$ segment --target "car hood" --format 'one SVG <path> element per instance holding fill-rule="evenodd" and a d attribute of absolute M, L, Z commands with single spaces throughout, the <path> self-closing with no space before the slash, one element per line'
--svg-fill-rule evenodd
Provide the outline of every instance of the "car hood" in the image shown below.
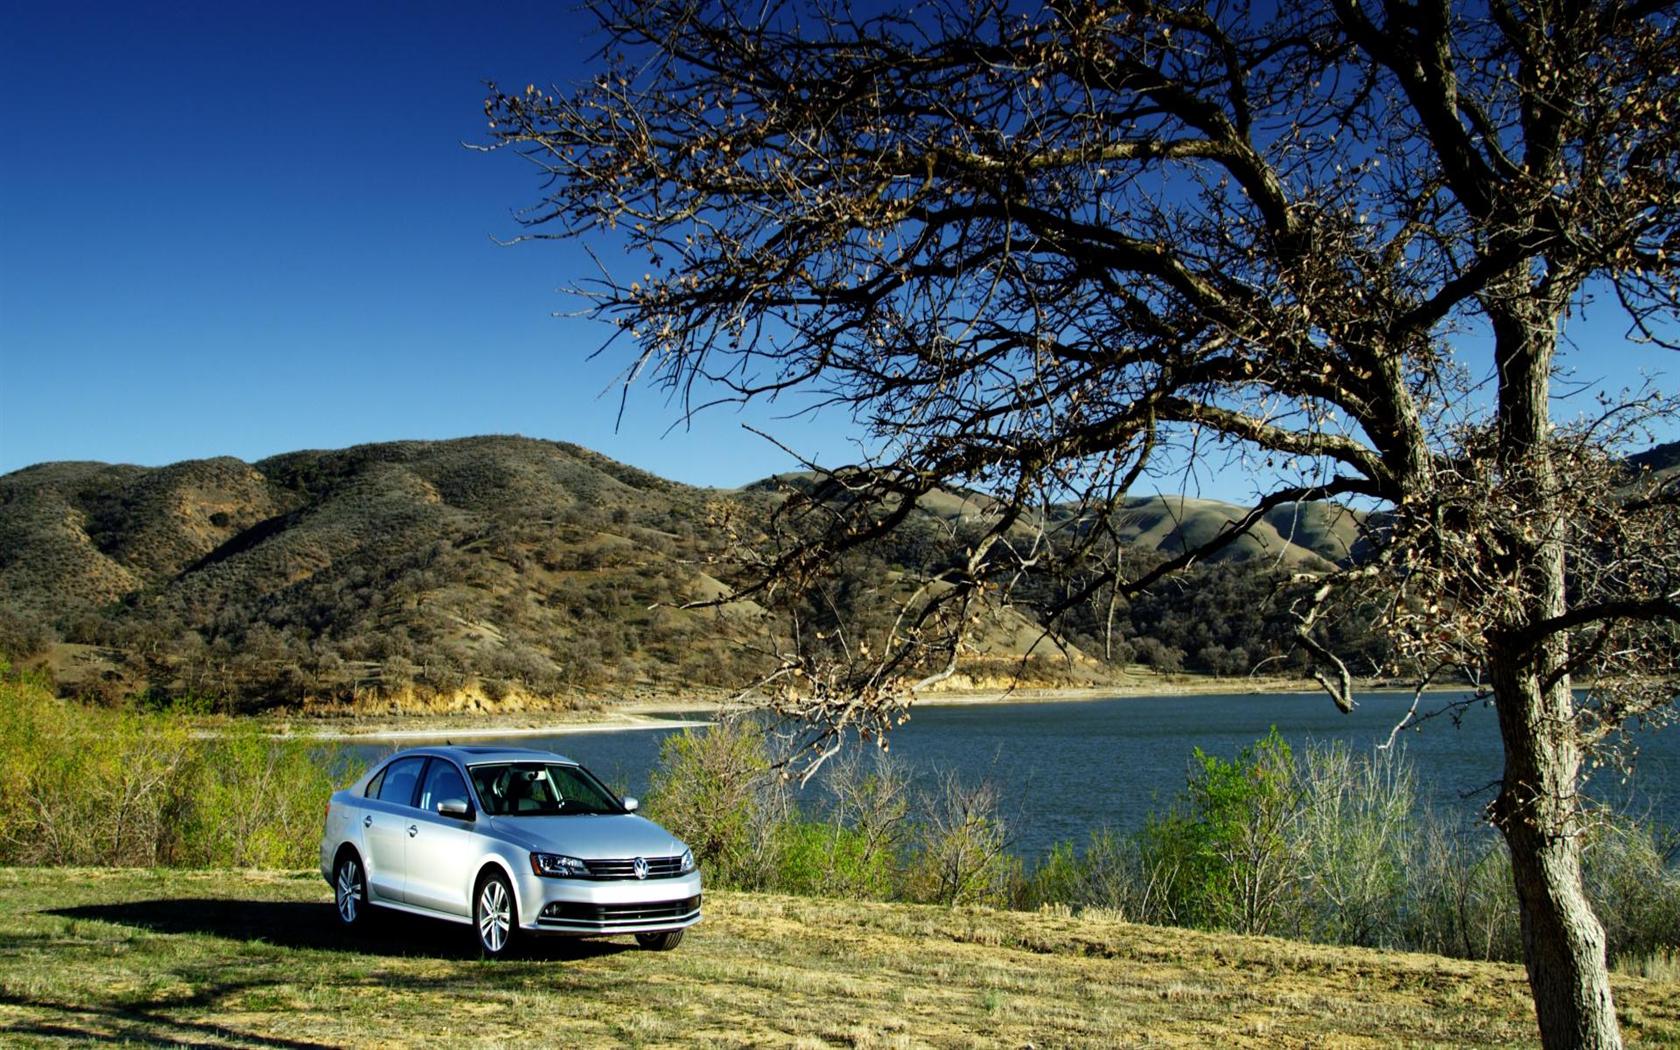
<path fill-rule="evenodd" d="M 505 838 L 533 851 L 558 853 L 587 860 L 674 856 L 682 853 L 685 847 L 667 831 L 651 821 L 636 815 L 580 815 L 551 816 L 500 816 L 492 818 L 495 830 Z"/>

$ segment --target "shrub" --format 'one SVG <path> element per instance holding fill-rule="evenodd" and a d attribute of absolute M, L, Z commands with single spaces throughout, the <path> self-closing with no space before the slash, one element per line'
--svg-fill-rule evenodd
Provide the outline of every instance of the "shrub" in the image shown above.
<path fill-rule="evenodd" d="M 1134 920 L 1146 920 L 1156 912 L 1151 897 L 1152 885 L 1144 872 L 1136 836 L 1123 836 L 1105 828 L 1092 831 L 1083 853 L 1067 842 L 1056 844 L 1036 868 L 1027 884 L 1024 904 L 1030 908 L 1058 904 L 1084 909 L 1099 909 Z"/>
<path fill-rule="evenodd" d="M 845 750 L 824 767 L 821 786 L 827 789 L 830 800 L 826 821 L 793 820 L 785 827 L 779 857 L 778 887 L 790 892 L 867 899 L 889 899 L 900 894 L 903 880 L 903 859 L 901 855 L 909 827 L 909 779 L 902 765 L 890 756 L 857 748 Z"/>
<path fill-rule="evenodd" d="M 1309 747 L 1299 778 L 1300 812 L 1297 829 L 1304 858 L 1302 905 L 1297 912 L 1298 932 L 1314 940 L 1369 946 L 1386 945 L 1396 942 L 1406 888 L 1413 836 L 1414 774 L 1401 753 L 1388 751 L 1356 758 L 1343 742 Z"/>
<path fill-rule="evenodd" d="M 1163 673 L 1178 673 L 1183 670 L 1184 650 L 1164 643 L 1157 638 L 1144 636 L 1137 638 L 1133 644 L 1135 657 L 1138 663 L 1148 665 Z"/>
<path fill-rule="evenodd" d="M 79 707 L 25 683 L 7 683 L 0 707 L 0 744 L 4 744 L 0 768 L 0 840 L 11 863 L 125 866 L 172 863 L 179 856 L 181 815 L 190 802 L 195 747 L 183 723 L 167 716 Z"/>
<path fill-rule="evenodd" d="M 763 727 L 748 717 L 726 718 L 703 732 L 684 731 L 667 737 L 661 747 L 659 763 L 650 780 L 648 813 L 691 847 L 709 879 L 721 885 L 757 889 L 774 879 L 776 849 L 781 843 L 776 828 L 786 819 L 789 803 L 779 776 L 774 774 Z"/>
<path fill-rule="evenodd" d="M 1611 965 L 1623 959 L 1672 958 L 1680 948 L 1680 869 L 1674 864 L 1680 843 L 1674 833 L 1628 819 L 1607 816 L 1591 830 L 1584 852 L 1584 880 L 1596 914 L 1604 929 Z"/>
<path fill-rule="evenodd" d="M 1247 650 L 1240 646 L 1229 648 L 1216 644 L 1210 644 L 1197 651 L 1195 664 L 1213 674 L 1228 677 L 1235 677 L 1247 674 L 1251 669 L 1251 663 Z"/>
<path fill-rule="evenodd" d="M 109 710 L 57 699 L 40 686 L 0 675 L 0 863 L 123 866 L 187 865 L 300 867 L 314 862 L 323 804 L 342 759 L 338 750 L 303 741 L 271 741 L 254 725 L 238 727 L 222 738 L 201 739 L 183 710 Z"/>
<path fill-rule="evenodd" d="M 1519 921 L 1505 845 L 1497 833 L 1485 824 L 1459 827 L 1426 810 L 1414 834 L 1404 913 L 1400 916 L 1401 944 L 1410 949 L 1481 960 L 1513 960 L 1521 957 Z"/>
<path fill-rule="evenodd" d="M 1299 872 L 1299 851 L 1294 826 L 1297 809 L 1292 751 L 1273 726 L 1267 736 L 1229 762 L 1195 748 L 1192 772 L 1178 806 L 1164 817 L 1150 819 L 1141 835 L 1143 868 L 1163 878 L 1164 908 L 1175 922 L 1199 927 L 1228 928 L 1252 934 L 1274 930 L 1285 907 L 1286 896 Z"/>
<path fill-rule="evenodd" d="M 867 836 L 857 829 L 836 821 L 814 821 L 794 818 L 780 825 L 777 830 L 777 870 L 773 889 L 788 893 L 850 899 L 890 899 L 896 896 L 900 859 L 893 854 L 873 849 Z"/>
<path fill-rule="evenodd" d="M 276 739 L 264 734 L 257 725 L 246 723 L 207 743 L 200 761 L 204 772 L 196 787 L 191 821 L 188 827 L 186 860 L 190 863 L 221 867 L 278 868 L 308 868 L 316 862 L 322 812 L 336 784 L 325 763 L 313 753 L 319 746 L 307 739 Z M 354 779 L 360 771 L 350 769 L 348 779 Z"/>
<path fill-rule="evenodd" d="M 15 660 L 24 660 L 45 651 L 59 640 L 52 628 L 37 617 L 29 616 L 10 608 L 0 607 L 0 652 L 8 655 Z"/>
<path fill-rule="evenodd" d="M 967 785 L 952 771 L 940 776 L 931 792 L 922 797 L 914 852 L 907 875 L 912 897 L 948 905 L 965 904 L 1001 905 L 1010 902 L 1013 878 L 1019 865 L 1008 856 L 1008 829 L 999 812 L 999 792 L 990 780 Z"/>

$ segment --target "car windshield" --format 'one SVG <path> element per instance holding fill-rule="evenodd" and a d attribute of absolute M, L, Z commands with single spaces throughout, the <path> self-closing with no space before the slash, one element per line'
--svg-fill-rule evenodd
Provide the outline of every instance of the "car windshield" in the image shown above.
<path fill-rule="evenodd" d="M 626 812 L 617 799 L 588 772 L 577 766 L 537 762 L 514 762 L 471 766 L 470 772 L 480 800 L 486 811 L 493 816 L 531 816 L 617 814 Z"/>

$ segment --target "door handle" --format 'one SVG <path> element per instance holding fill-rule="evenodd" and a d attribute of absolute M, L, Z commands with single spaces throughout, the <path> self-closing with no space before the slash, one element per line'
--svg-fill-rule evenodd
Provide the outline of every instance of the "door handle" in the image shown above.
<path fill-rule="evenodd" d="M 363 824 L 364 828 L 371 827 L 373 821 L 371 815 L 369 815 L 364 817 Z"/>
<path fill-rule="evenodd" d="M 412 823 L 408 829 L 408 833 L 411 838 L 416 836 L 418 830 L 417 825 L 412 825 Z"/>

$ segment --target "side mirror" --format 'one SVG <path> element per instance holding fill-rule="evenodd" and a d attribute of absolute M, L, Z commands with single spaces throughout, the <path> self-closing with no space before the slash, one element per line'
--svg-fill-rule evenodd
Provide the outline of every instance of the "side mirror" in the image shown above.
<path fill-rule="evenodd" d="M 461 819 L 470 819 L 472 815 L 470 806 L 464 798 L 449 798 L 439 801 L 436 805 L 436 811 L 439 815 Z"/>
<path fill-rule="evenodd" d="M 623 800 L 624 811 L 628 813 L 635 812 L 639 807 L 639 801 L 634 797 L 625 797 Z"/>

